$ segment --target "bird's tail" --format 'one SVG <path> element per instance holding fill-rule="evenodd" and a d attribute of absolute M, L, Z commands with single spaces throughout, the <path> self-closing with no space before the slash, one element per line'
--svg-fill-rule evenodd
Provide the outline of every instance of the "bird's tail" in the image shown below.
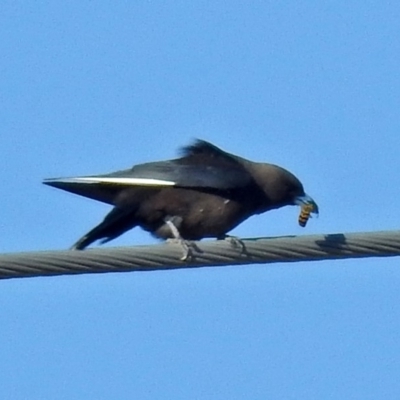
<path fill-rule="evenodd" d="M 101 243 L 107 242 L 117 237 L 136 226 L 138 223 L 136 216 L 136 210 L 128 209 L 130 210 L 115 207 L 105 218 L 102 222 L 79 239 L 71 248 L 73 250 L 82 250 L 97 240 L 103 239 Z"/>

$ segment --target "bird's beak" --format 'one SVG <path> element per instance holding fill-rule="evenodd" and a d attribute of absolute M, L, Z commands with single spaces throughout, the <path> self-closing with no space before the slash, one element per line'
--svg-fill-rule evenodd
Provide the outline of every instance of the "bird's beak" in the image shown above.
<path fill-rule="evenodd" d="M 317 204 L 316 203 L 309 195 L 305 194 L 301 196 L 297 196 L 294 201 L 295 204 L 301 206 L 308 205 L 313 206 L 312 213 L 318 215 L 319 213 L 319 209 Z"/>

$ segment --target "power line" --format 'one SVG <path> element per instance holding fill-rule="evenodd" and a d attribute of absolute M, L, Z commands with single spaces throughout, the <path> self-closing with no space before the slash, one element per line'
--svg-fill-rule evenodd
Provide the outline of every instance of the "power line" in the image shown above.
<path fill-rule="evenodd" d="M 213 241 L 195 242 L 198 250 L 194 252 L 195 256 L 191 261 L 181 261 L 182 249 L 180 245 L 166 243 L 155 245 L 108 248 L 98 248 L 81 251 L 50 251 L 7 254 L 0 255 L 0 279 L 42 276 L 67 275 L 74 274 L 116 272 L 163 270 L 169 269 L 190 268 L 251 264 L 261 264 L 281 262 L 316 261 L 320 260 L 370 257 L 386 257 L 400 255 L 400 231 L 385 231 L 381 232 L 370 232 L 338 234 L 327 234 L 303 236 L 289 236 L 265 238 L 247 239 L 242 240 L 245 247 L 245 251 L 239 246 L 234 246 L 228 241 Z"/>

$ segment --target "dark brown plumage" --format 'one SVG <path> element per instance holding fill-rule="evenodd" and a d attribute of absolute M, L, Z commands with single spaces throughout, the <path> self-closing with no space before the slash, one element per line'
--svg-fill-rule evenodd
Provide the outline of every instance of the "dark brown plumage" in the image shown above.
<path fill-rule="evenodd" d="M 141 164 L 129 169 L 105 175 L 44 180 L 45 184 L 113 205 L 114 207 L 101 223 L 81 238 L 72 248 L 83 249 L 100 238 L 103 243 L 113 239 L 130 229 L 139 226 L 159 238 L 165 239 L 196 240 L 209 237 L 224 238 L 227 233 L 250 216 L 288 205 L 297 205 L 312 204 L 314 213 L 318 213 L 318 207 L 311 197 L 305 194 L 302 184 L 293 174 L 278 166 L 270 164 L 256 163 L 225 152 L 210 143 L 199 140 L 184 149 L 182 157 L 174 160 Z"/>

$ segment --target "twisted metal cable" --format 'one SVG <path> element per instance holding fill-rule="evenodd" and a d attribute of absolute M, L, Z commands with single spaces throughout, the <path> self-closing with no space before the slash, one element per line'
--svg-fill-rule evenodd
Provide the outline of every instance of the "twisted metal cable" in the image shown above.
<path fill-rule="evenodd" d="M 0 279 L 25 277 L 63 275 L 74 274 L 136 271 L 144 271 L 212 266 L 221 266 L 245 264 L 260 264 L 280 262 L 315 261 L 319 260 L 370 257 L 384 257 L 400 255 L 400 231 L 335 234 L 326 234 L 306 236 L 290 236 L 248 239 L 242 241 L 244 248 L 238 244 L 234 245 L 228 240 L 196 242 L 197 251 L 193 252 L 195 257 L 188 261 L 181 261 L 182 249 L 180 245 L 167 243 L 157 245 L 111 248 L 99 248 L 82 251 L 54 251 L 32 252 L 0 255 Z"/>

